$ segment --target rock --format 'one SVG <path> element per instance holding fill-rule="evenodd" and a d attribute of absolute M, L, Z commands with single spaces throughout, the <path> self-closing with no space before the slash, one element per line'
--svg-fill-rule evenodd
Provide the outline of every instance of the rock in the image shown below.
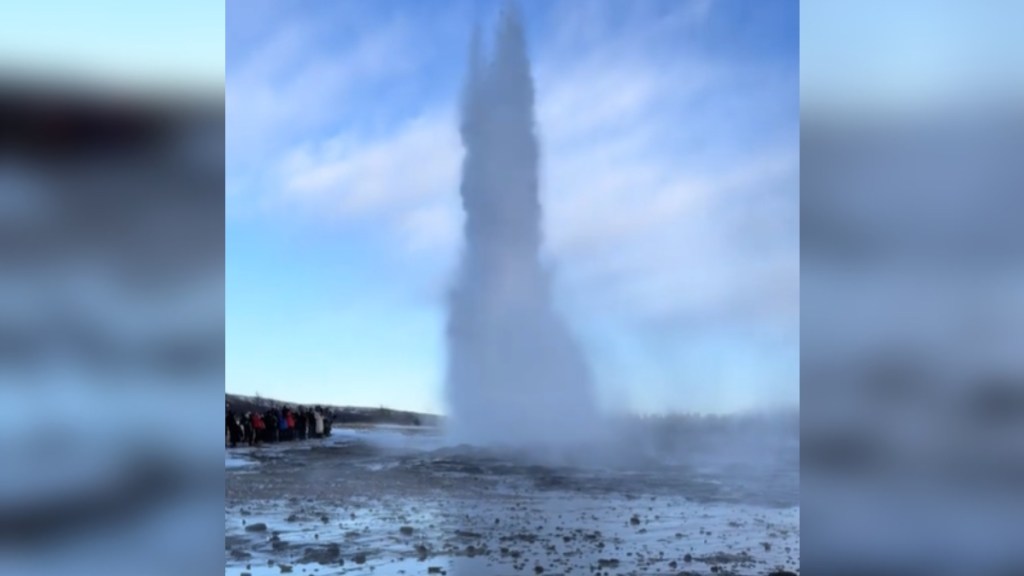
<path fill-rule="evenodd" d="M 795 573 L 790 571 L 781 569 L 776 570 L 771 572 L 767 576 L 797 576 Z"/>
<path fill-rule="evenodd" d="M 441 574 L 442 572 L 442 567 L 440 566 L 431 566 L 429 567 L 428 568 L 428 574 Z"/>
<path fill-rule="evenodd" d="M 629 520 L 630 524 L 635 526 L 640 524 L 640 520 L 639 515 L 635 514 Z"/>
<path fill-rule="evenodd" d="M 254 523 L 246 526 L 245 530 L 249 532 L 264 532 L 268 529 L 265 523 Z"/>
<path fill-rule="evenodd" d="M 293 523 L 297 521 L 298 521 L 298 515 L 294 513 L 292 513 L 286 518 L 286 522 Z"/>
<path fill-rule="evenodd" d="M 684 556 L 684 561 L 687 562 L 692 562 L 693 558 L 691 554 L 690 553 L 686 553 Z"/>
<path fill-rule="evenodd" d="M 341 553 L 339 545 L 333 543 L 321 548 L 310 547 L 306 548 L 301 563 L 313 563 L 324 564 L 335 563 L 340 559 Z"/>
<path fill-rule="evenodd" d="M 411 536 L 414 532 L 414 528 L 411 526 L 402 526 L 399 530 L 400 533 L 406 536 Z"/>
<path fill-rule="evenodd" d="M 280 564 L 279 566 L 281 574 L 282 573 L 291 573 L 294 571 L 293 570 L 292 566 L 284 564 Z"/>
<path fill-rule="evenodd" d="M 358 553 L 353 557 L 353 561 L 357 564 L 361 565 L 365 563 L 367 559 L 365 554 L 363 553 Z"/>
<path fill-rule="evenodd" d="M 542 566 L 538 565 L 534 568 L 535 575 L 536 574 L 540 574 L 544 572 L 544 568 Z"/>
<path fill-rule="evenodd" d="M 242 550 L 232 549 L 230 553 L 231 557 L 237 560 L 247 559 L 251 558 L 251 554 Z"/>
<path fill-rule="evenodd" d="M 598 559 L 598 569 L 607 568 L 617 568 L 619 565 L 619 560 L 615 558 L 609 559 Z"/>

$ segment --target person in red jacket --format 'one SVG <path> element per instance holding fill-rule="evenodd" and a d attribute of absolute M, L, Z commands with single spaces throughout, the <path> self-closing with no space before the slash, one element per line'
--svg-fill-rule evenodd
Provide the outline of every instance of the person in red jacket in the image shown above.
<path fill-rule="evenodd" d="M 257 412 L 251 413 L 251 420 L 252 428 L 254 432 L 253 437 L 253 443 L 257 445 L 260 444 L 265 432 L 265 425 L 262 416 Z"/>
<path fill-rule="evenodd" d="M 294 439 L 296 424 L 293 412 L 289 408 L 286 413 L 286 417 L 288 429 L 288 439 L 292 440 Z"/>

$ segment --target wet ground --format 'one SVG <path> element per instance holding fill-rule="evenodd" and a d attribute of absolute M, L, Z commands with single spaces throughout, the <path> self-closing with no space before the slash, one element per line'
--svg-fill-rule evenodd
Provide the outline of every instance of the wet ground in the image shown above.
<path fill-rule="evenodd" d="M 441 437 L 429 431 L 393 427 L 336 431 L 330 439 L 230 450 L 226 459 L 225 573 L 230 575 L 309 574 L 446 575 L 563 574 L 799 574 L 798 469 L 794 466 L 717 466 L 712 469 L 689 464 L 594 466 L 538 465 L 525 458 L 464 447 L 445 447 Z"/>

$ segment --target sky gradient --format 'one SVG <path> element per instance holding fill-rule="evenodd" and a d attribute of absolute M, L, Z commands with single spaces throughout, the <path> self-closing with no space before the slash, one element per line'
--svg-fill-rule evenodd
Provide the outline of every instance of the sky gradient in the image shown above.
<path fill-rule="evenodd" d="M 5 4 L 0 22 L 0 71 L 67 81 L 74 80 L 113 85 L 119 88 L 159 88 L 165 90 L 183 90 L 220 91 L 224 84 L 225 13 L 222 3 L 205 0 L 152 0 L 144 2 L 126 2 L 122 0 L 95 0 L 88 2 L 73 0 L 48 0 L 44 8 L 34 2 L 10 2 Z"/>
<path fill-rule="evenodd" d="M 795 2 L 562 2 L 522 2 L 537 92 L 546 257 L 555 270 L 557 301 L 590 361 L 604 405 L 639 412 L 725 412 L 798 403 L 799 297 L 799 125 L 798 9 Z M 298 401 L 377 406 L 443 412 L 444 301 L 460 246 L 458 103 L 472 23 L 493 26 L 499 2 L 227 2 L 227 391 Z"/>

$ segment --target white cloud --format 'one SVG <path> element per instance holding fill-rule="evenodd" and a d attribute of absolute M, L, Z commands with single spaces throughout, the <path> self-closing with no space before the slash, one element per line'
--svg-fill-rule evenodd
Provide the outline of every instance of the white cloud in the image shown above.
<path fill-rule="evenodd" d="M 328 211 L 338 211 L 349 214 L 414 209 L 445 196 L 456 194 L 461 156 L 454 115 L 437 114 L 411 120 L 394 133 L 373 141 L 354 141 L 351 135 L 343 134 L 317 145 L 308 145 L 294 152 L 286 162 L 285 197 L 300 202 L 314 202 Z"/>
<path fill-rule="evenodd" d="M 260 173 L 289 147 L 338 120 L 350 95 L 375 81 L 382 81 L 408 71 L 415 61 L 414 52 L 410 47 L 408 26 L 400 19 L 338 43 L 331 49 L 325 49 L 323 23 L 294 20 L 285 22 L 262 44 L 250 53 L 229 53 L 226 83 L 226 127 L 228 163 L 232 169 L 233 195 L 252 187 L 267 175 Z"/>

